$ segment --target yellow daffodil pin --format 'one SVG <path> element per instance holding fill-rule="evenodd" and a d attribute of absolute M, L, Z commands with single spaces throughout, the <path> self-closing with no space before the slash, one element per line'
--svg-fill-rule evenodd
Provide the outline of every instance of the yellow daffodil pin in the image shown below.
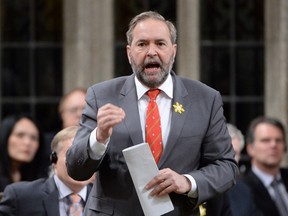
<path fill-rule="evenodd" d="M 202 205 L 199 206 L 200 216 L 206 216 L 206 208 Z"/>
<path fill-rule="evenodd" d="M 177 101 L 173 106 L 175 112 L 181 114 L 185 111 L 182 104 L 179 104 Z"/>

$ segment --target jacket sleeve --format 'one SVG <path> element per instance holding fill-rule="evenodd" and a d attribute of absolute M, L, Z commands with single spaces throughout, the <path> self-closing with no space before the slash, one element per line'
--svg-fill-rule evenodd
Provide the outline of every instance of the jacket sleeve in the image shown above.
<path fill-rule="evenodd" d="M 80 181 L 87 180 L 93 175 L 104 156 L 98 160 L 93 160 L 89 155 L 89 140 L 91 132 L 97 127 L 97 121 L 96 116 L 97 118 L 98 107 L 96 101 L 96 97 L 91 86 L 87 91 L 86 100 L 86 106 L 83 112 L 82 117 L 80 121 L 80 126 L 75 137 L 72 145 L 67 152 L 66 156 L 66 163 L 68 174 L 74 179 Z"/>
<path fill-rule="evenodd" d="M 210 118 L 209 122 L 202 145 L 202 155 L 200 161 L 200 165 L 199 170 L 195 171 L 191 173 L 197 183 L 198 195 L 198 204 L 211 198 L 216 195 L 224 192 L 230 188 L 234 185 L 236 181 L 236 177 L 239 172 L 237 164 L 234 158 L 234 152 L 233 147 L 231 143 L 231 138 L 228 132 L 226 124 L 226 120 L 224 116 L 222 104 L 222 100 L 219 91 L 214 96 L 211 110 L 209 114 Z"/>
<path fill-rule="evenodd" d="M 3 193 L 3 196 L 0 203 L 0 215 L 3 216 L 16 216 L 20 214 L 17 214 L 17 196 L 15 191 L 12 186 L 8 185 L 5 189 Z"/>

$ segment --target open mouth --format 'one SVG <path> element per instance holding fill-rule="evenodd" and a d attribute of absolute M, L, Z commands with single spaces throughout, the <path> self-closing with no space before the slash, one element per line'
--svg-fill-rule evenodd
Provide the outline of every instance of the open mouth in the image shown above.
<path fill-rule="evenodd" d="M 152 62 L 154 63 L 149 63 L 145 65 L 145 71 L 149 71 L 153 72 L 154 71 L 158 71 L 160 68 L 160 64 L 156 62 Z"/>

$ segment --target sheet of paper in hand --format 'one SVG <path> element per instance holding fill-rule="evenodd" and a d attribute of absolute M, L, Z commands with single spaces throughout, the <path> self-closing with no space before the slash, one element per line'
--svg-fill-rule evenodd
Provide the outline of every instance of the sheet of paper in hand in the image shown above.
<path fill-rule="evenodd" d="M 141 205 L 144 212 L 145 216 L 159 216 L 171 211 L 175 208 L 174 207 L 170 199 L 169 195 L 158 197 L 152 197 L 149 195 L 152 190 L 146 190 L 145 186 L 151 179 L 157 175 L 159 171 L 150 149 L 148 143 L 143 143 L 127 148 L 122 151 L 134 184 Z"/>

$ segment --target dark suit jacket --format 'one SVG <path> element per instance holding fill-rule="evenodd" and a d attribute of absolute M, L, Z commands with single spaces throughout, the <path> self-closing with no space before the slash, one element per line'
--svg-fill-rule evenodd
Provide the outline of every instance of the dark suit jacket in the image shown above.
<path fill-rule="evenodd" d="M 19 182 L 11 184 L 6 187 L 4 191 L 3 197 L 0 203 L 0 216 L 60 216 L 59 211 L 58 190 L 54 182 L 54 178 L 50 178 L 46 179 L 42 178 L 31 182 Z M 91 187 L 87 190 L 90 191 Z"/>
<path fill-rule="evenodd" d="M 242 182 L 237 181 L 236 185 L 235 185 L 230 189 L 226 192 L 215 197 L 203 205 L 206 209 L 206 216 L 264 216 L 256 207 L 254 202 L 254 198 L 252 192 L 248 186 Z"/>
<path fill-rule="evenodd" d="M 209 200 L 201 206 L 205 207 L 204 208 L 206 212 L 205 216 L 232 216 L 232 214 L 230 206 L 229 198 L 227 193 L 223 193 Z"/>
<path fill-rule="evenodd" d="M 274 202 L 266 188 L 261 181 L 254 173 L 251 169 L 250 171 L 241 178 L 241 181 L 245 183 L 251 190 L 253 194 L 254 198 L 254 202 L 258 210 L 262 212 L 263 216 L 280 216 L 278 212 L 277 208 Z M 286 169 L 281 169 L 280 171 L 282 180 L 285 186 L 287 191 L 288 191 L 288 170 Z"/>
<path fill-rule="evenodd" d="M 144 215 L 142 210 L 123 155 L 122 150 L 126 148 L 144 142 L 140 123 L 134 75 L 117 78 L 94 85 L 88 89 L 86 99 L 87 105 L 83 112 L 82 118 L 80 122 L 81 126 L 77 133 L 72 146 L 67 153 L 67 163 L 68 173 L 74 178 L 80 180 L 88 179 L 97 170 L 95 185 L 90 194 L 85 210 L 85 216 L 101 215 L 134 216 Z M 218 92 L 199 82 L 181 78 L 172 73 L 174 88 L 172 104 L 179 103 L 183 105 L 185 112 L 181 114 L 175 112 L 171 105 L 172 112 L 171 129 L 166 146 L 158 164 L 159 169 L 169 168 L 181 174 L 190 174 L 197 181 L 199 197 L 194 204 L 187 196 L 172 193 L 170 194 L 175 210 L 165 215 L 194 215 L 193 209 L 196 205 L 229 188 L 234 184 L 235 177 L 238 172 L 238 167 L 233 157 L 234 153 L 223 115 L 222 100 Z M 97 125 L 96 117 L 99 108 L 107 103 L 111 103 L 123 108 L 126 114 L 125 119 L 113 128 L 113 132 L 106 153 L 98 160 L 92 160 L 89 154 L 89 137 L 92 131 Z"/>

